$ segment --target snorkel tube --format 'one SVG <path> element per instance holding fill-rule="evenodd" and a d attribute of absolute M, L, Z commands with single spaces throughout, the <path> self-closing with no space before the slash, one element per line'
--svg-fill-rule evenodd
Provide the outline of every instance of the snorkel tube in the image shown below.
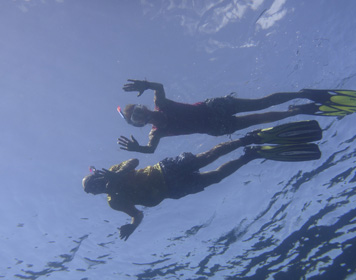
<path fill-rule="evenodd" d="M 129 120 L 126 119 L 125 115 L 124 115 L 120 106 L 118 106 L 117 109 L 118 112 L 123 119 L 129 123 Z"/>

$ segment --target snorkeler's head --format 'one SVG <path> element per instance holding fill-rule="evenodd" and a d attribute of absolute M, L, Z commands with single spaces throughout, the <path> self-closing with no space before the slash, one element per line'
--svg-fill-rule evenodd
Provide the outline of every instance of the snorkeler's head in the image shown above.
<path fill-rule="evenodd" d="M 82 179 L 82 184 L 85 192 L 93 194 L 99 194 L 106 193 L 106 189 L 107 179 L 97 172 L 94 171 L 94 173 L 88 175 Z"/>
<path fill-rule="evenodd" d="M 146 106 L 137 104 L 129 104 L 123 110 L 118 106 L 117 110 L 126 121 L 130 124 L 137 127 L 142 127 L 146 125 L 148 123 L 149 119 L 149 110 Z"/>

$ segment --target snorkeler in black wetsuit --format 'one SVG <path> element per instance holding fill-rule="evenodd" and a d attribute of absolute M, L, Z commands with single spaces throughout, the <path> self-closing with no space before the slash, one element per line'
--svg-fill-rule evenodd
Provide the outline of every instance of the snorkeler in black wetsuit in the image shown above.
<path fill-rule="evenodd" d="M 237 113 L 261 110 L 276 105 L 298 98 L 304 98 L 312 100 L 318 103 L 327 105 L 335 103 L 335 94 L 341 102 L 355 102 L 356 91 L 318 90 L 312 90 L 306 89 L 299 92 L 283 92 L 275 93 L 259 99 L 247 99 L 235 98 L 232 94 L 222 97 L 208 99 L 203 102 L 192 104 L 179 103 L 166 98 L 163 84 L 138 80 L 128 80 L 130 83 L 124 85 L 124 90 L 128 92 L 139 92 L 137 96 L 141 96 L 145 90 L 149 89 L 154 90 L 154 101 L 155 107 L 154 111 L 149 110 L 146 106 L 129 104 L 122 111 L 119 106 L 118 109 L 121 114 L 129 124 L 139 127 L 145 126 L 147 124 L 152 124 L 152 128 L 149 134 L 149 143 L 145 146 L 141 146 L 133 136 L 129 139 L 122 135 L 118 140 L 118 144 L 122 145 L 121 149 L 145 153 L 153 153 L 158 145 L 161 138 L 169 136 L 193 134 L 198 133 L 216 136 L 230 134 L 234 132 L 254 125 L 277 121 L 282 119 L 300 114 L 325 115 L 332 110 L 339 110 L 332 115 L 340 115 L 355 112 L 355 107 L 345 109 L 341 106 L 318 106 L 314 103 L 290 107 L 289 111 L 275 112 L 270 112 L 240 116 L 235 116 Z M 321 113 L 319 112 L 322 111 L 329 110 Z"/>

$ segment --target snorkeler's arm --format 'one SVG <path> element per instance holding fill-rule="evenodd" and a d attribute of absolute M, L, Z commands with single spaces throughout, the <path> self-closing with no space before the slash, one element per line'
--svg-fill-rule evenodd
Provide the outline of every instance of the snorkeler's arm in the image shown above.
<path fill-rule="evenodd" d="M 130 159 L 119 164 L 113 166 L 108 170 L 111 171 L 115 172 L 119 172 L 122 174 L 135 169 L 139 164 L 139 160 L 135 158 L 134 159 Z"/>
<path fill-rule="evenodd" d="M 159 107 L 163 105 L 166 100 L 165 92 L 164 89 L 163 84 L 151 82 L 148 82 L 149 86 L 149 90 L 150 89 L 154 90 L 154 101 L 155 105 Z"/>
<path fill-rule="evenodd" d="M 154 153 L 154 152 L 158 145 L 161 137 L 156 133 L 154 132 L 157 130 L 151 130 L 150 134 L 149 135 L 149 141 L 147 145 L 143 146 L 139 145 L 138 141 L 131 135 L 131 140 L 121 135 L 119 139 L 118 137 L 118 144 L 123 146 L 119 148 L 125 150 L 130 151 L 134 151 L 142 153 Z"/>
<path fill-rule="evenodd" d="M 155 151 L 160 141 L 161 137 L 161 135 L 159 134 L 157 129 L 151 129 L 150 133 L 149 134 L 149 141 L 146 147 L 150 147 L 148 149 L 152 154 Z"/>
<path fill-rule="evenodd" d="M 118 211 L 120 211 L 128 215 L 132 218 L 130 224 L 128 224 L 124 225 L 119 228 L 120 234 L 120 238 L 125 240 L 125 242 L 128 238 L 135 230 L 139 225 L 143 219 L 144 216 L 142 211 L 140 211 L 132 204 L 126 199 L 123 197 L 116 195 L 109 199 L 109 203 L 110 207 Z"/>
<path fill-rule="evenodd" d="M 143 219 L 144 216 L 142 211 L 140 211 L 133 205 L 131 205 L 124 208 L 123 211 L 124 212 L 130 216 L 131 216 L 131 223 L 129 224 L 124 225 L 120 227 L 120 238 L 125 240 L 125 242 L 128 238 L 135 230 L 139 225 Z"/>

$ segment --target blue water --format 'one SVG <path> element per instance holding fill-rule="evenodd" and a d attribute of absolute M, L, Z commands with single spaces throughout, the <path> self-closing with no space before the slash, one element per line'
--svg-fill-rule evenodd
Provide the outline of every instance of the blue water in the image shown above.
<path fill-rule="evenodd" d="M 146 279 L 356 279 L 356 173 L 355 114 L 342 118 L 316 117 L 324 131 L 319 145 L 322 152 L 321 160 L 301 163 L 285 163 L 257 160 L 250 163 L 219 184 L 211 186 L 201 193 L 178 200 L 165 200 L 155 208 L 139 208 L 145 212 L 144 222 L 126 242 L 119 239 L 117 228 L 130 221 L 129 217 L 110 208 L 105 197 L 88 195 L 81 188 L 81 178 L 87 174 L 89 165 L 105 168 L 133 157 L 139 158 L 141 167 L 157 163 L 161 159 L 187 151 L 199 153 L 227 140 L 229 136 L 217 137 L 194 135 L 163 139 L 154 156 L 121 151 L 116 143 L 117 136 L 133 134 L 142 145 L 147 141 L 148 127 L 140 129 L 128 126 L 116 112 L 117 105 L 140 103 L 153 107 L 153 93 L 148 91 L 138 99 L 135 94 L 125 93 L 121 88 L 127 78 L 144 79 L 163 83 L 169 99 L 191 103 L 234 92 L 244 98 L 258 98 L 277 91 L 297 91 L 303 88 L 339 88 L 356 89 L 355 1 L 301 1 L 283 0 L 189 1 L 124 1 L 17 0 L 0 2 L 0 123 L 2 130 L 0 141 L 0 170 L 2 181 L 0 201 L 0 264 L 0 279 L 79 279 L 83 280 Z M 297 116 L 290 119 L 237 132 L 229 137 L 236 139 L 251 129 L 311 118 L 307 116 Z M 237 150 L 209 166 L 210 170 L 229 160 L 239 157 L 243 151 Z M 306 102 L 299 100 L 277 106 L 272 110 L 284 110 L 291 104 Z"/>

